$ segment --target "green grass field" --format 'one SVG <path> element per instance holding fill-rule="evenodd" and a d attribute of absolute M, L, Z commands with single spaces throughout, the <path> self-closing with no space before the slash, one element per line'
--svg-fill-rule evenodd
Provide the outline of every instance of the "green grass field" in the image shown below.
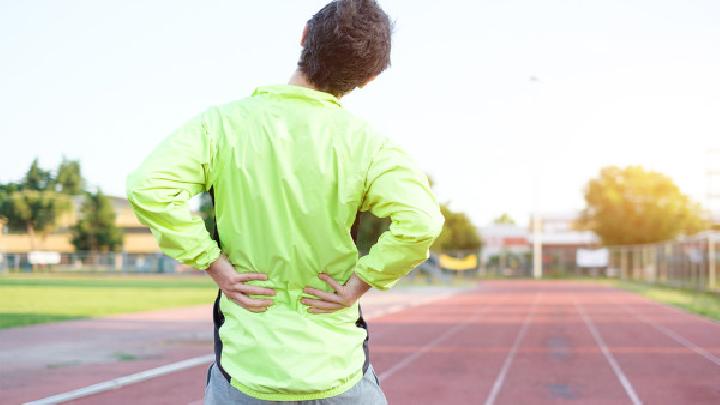
<path fill-rule="evenodd" d="M 119 276 L 101 275 L 2 275 L 0 279 L 0 328 L 5 328 L 39 323 L 149 310 L 211 303 L 214 299 L 216 291 L 214 283 L 209 277 L 198 275 L 190 276 L 160 275 L 123 275 Z"/>
<path fill-rule="evenodd" d="M 64 320 L 102 316 L 106 315 L 211 303 L 215 298 L 216 287 L 210 278 L 199 273 L 195 275 L 55 275 L 50 274 L 0 275 L 0 328 L 4 328 Z M 587 280 L 615 286 L 640 294 L 650 299 L 678 307 L 720 321 L 720 294 L 610 280 Z M 401 285 L 412 286 L 427 285 L 423 278 L 402 281 Z M 455 279 L 449 284 L 456 286 L 470 286 L 475 280 Z"/>
<path fill-rule="evenodd" d="M 702 292 L 686 289 L 667 287 L 624 281 L 612 281 L 611 285 L 630 291 L 637 293 L 652 300 L 667 304 L 698 314 L 720 321 L 720 294 L 709 292 Z"/>

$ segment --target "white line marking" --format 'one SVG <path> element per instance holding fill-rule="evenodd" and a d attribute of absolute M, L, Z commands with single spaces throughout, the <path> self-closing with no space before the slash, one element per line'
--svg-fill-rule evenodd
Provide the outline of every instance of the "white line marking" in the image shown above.
<path fill-rule="evenodd" d="M 38 400 L 25 403 L 29 405 L 35 405 L 54 404 L 96 394 L 128 385 L 145 381 L 157 377 L 179 371 L 196 366 L 212 362 L 215 358 L 214 354 L 206 355 L 189 359 L 132 374 L 63 393 L 51 396 Z M 368 320 L 374 319 L 412 307 L 430 303 L 453 296 L 463 291 L 459 290 L 432 296 L 427 298 L 414 301 L 412 303 L 395 305 L 383 310 L 381 310 L 367 317 Z"/>
<path fill-rule="evenodd" d="M 623 304 L 623 309 L 632 315 L 637 319 L 649 325 L 674 340 L 678 343 L 700 355 L 716 365 L 720 366 L 720 358 L 705 350 L 677 333 L 671 329 L 659 324 L 653 322 L 643 315 L 630 308 L 629 306 Z"/>
<path fill-rule="evenodd" d="M 103 382 L 67 392 L 47 397 L 39 400 L 25 403 L 29 405 L 36 405 L 55 404 L 83 397 L 118 388 L 175 372 L 183 370 L 200 365 L 207 364 L 215 360 L 215 355 L 211 354 L 184 360 L 170 364 Z"/>
<path fill-rule="evenodd" d="M 386 380 L 398 371 L 410 364 L 431 349 L 466 327 L 472 322 L 490 310 L 494 306 L 490 305 L 484 307 L 480 310 L 459 323 L 455 325 L 428 343 L 417 351 L 413 352 L 396 363 L 391 367 L 378 375 L 379 380 Z"/>
<path fill-rule="evenodd" d="M 535 311 L 540 294 L 536 293 L 532 305 L 519 330 L 516 336 L 512 346 L 506 357 L 498 375 L 488 396 L 485 402 L 485 405 L 493 405 L 504 383 L 507 374 L 521 342 L 526 334 L 531 321 L 534 316 Z"/>
<path fill-rule="evenodd" d="M 634 405 L 641 405 L 642 403 L 629 380 L 608 348 L 604 340 L 592 321 L 587 314 L 582 306 L 577 301 L 573 296 L 574 304 L 577 310 L 601 351 L 610 365 L 614 373 L 619 380 L 629 398 Z"/>
<path fill-rule="evenodd" d="M 419 350 L 412 353 L 393 365 L 393 366 L 381 373 L 378 377 L 381 380 L 386 380 L 398 371 L 411 363 L 438 344 L 467 326 L 470 320 L 469 319 L 461 323 L 457 324 L 440 335 L 424 346 Z"/>
<path fill-rule="evenodd" d="M 399 312 L 412 307 L 433 303 L 433 302 L 444 299 L 449 298 L 463 291 L 456 291 L 454 292 L 444 293 L 442 294 L 421 299 L 405 304 L 397 304 L 384 309 L 372 312 L 366 316 L 365 315 L 366 320 L 371 320 L 379 318 L 386 315 Z"/>

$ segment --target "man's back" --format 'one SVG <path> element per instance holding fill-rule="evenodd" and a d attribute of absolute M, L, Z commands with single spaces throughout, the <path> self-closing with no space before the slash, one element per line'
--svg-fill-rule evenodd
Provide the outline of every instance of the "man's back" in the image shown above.
<path fill-rule="evenodd" d="M 372 287 L 387 289 L 427 256 L 427 247 L 441 230 L 442 219 L 425 177 L 403 151 L 370 130 L 365 123 L 343 110 L 335 96 L 300 86 L 284 85 L 259 88 L 250 98 L 208 110 L 169 137 L 128 179 L 128 196 L 139 218 L 151 227 L 165 252 L 198 268 L 204 268 L 218 256 L 217 248 L 197 218 L 188 218 L 181 203 L 201 191 L 214 188 L 220 247 L 238 273 L 259 273 L 267 275 L 267 280 L 248 283 L 274 289 L 273 304 L 263 312 L 249 312 L 222 294 L 219 299 L 216 318 L 220 365 L 234 387 L 253 397 L 268 400 L 295 400 L 324 398 L 344 392 L 360 380 L 367 360 L 363 344 L 367 335 L 360 320 L 357 302 L 331 313 L 311 313 L 300 300 L 313 297 L 303 292 L 305 286 L 332 293 L 332 289 L 317 277 L 322 272 L 343 283 L 354 273 Z M 358 210 L 372 212 L 381 217 L 391 217 L 393 224 L 366 256 L 360 259 L 349 232 Z"/>
<path fill-rule="evenodd" d="M 235 267 L 242 271 L 268 273 L 268 285 L 283 291 L 300 292 L 304 286 L 327 287 L 316 276 L 323 271 L 337 279 L 347 279 L 357 260 L 357 251 L 349 232 L 363 197 L 365 178 L 372 157 L 382 146 L 383 139 L 370 133 L 363 123 L 346 112 L 331 95 L 302 87 L 284 86 L 260 87 L 251 98 L 221 107 L 218 111 L 223 128 L 218 144 L 217 160 L 223 164 L 222 173 L 214 183 L 218 229 L 223 250 Z"/>
<path fill-rule="evenodd" d="M 273 305 L 263 314 L 235 310 L 237 306 L 225 298 L 219 304 L 226 320 L 220 330 L 224 353 L 222 364 L 234 381 L 233 385 L 250 395 L 267 399 L 287 399 L 282 395 L 314 394 L 319 390 L 331 395 L 341 392 L 360 378 L 364 357 L 362 346 L 366 331 L 354 325 L 359 312 L 356 305 L 331 314 L 311 314 L 300 301 L 305 285 L 323 289 L 328 287 L 316 276 L 323 271 L 338 280 L 347 280 L 357 261 L 357 252 L 349 231 L 363 197 L 365 175 L 373 152 L 378 150 L 382 143 L 339 106 L 336 99 L 329 94 L 295 86 L 273 86 L 258 89 L 251 98 L 222 107 L 219 111 L 225 130 L 218 142 L 218 159 L 225 167 L 214 185 L 218 228 L 223 250 L 237 271 L 268 274 L 268 280 L 252 284 L 274 288 Z"/>

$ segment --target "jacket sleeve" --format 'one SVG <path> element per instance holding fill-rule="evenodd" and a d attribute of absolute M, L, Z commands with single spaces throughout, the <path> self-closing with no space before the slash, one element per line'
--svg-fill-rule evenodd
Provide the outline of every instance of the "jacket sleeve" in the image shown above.
<path fill-rule="evenodd" d="M 374 157 L 368 172 L 366 191 L 361 210 L 368 211 L 381 218 L 389 217 L 391 221 L 389 229 L 381 235 L 377 243 L 370 249 L 369 254 L 359 259 L 355 271 L 357 275 L 373 287 L 383 290 L 391 287 L 418 264 L 427 259 L 429 247 L 441 232 L 444 221 L 435 198 L 430 189 L 426 175 L 417 168 L 413 160 L 399 147 L 387 141 Z"/>
<path fill-rule="evenodd" d="M 212 184 L 212 173 L 216 142 L 209 133 L 206 119 L 207 113 L 194 118 L 161 142 L 142 163 L 137 169 L 130 173 L 127 179 L 127 196 L 130 204 L 139 220 L 150 228 L 163 253 L 183 263 L 198 269 L 205 269 L 219 257 L 220 250 L 217 244 L 211 237 L 200 217 L 191 213 L 188 203 L 193 196 L 209 189 Z"/>

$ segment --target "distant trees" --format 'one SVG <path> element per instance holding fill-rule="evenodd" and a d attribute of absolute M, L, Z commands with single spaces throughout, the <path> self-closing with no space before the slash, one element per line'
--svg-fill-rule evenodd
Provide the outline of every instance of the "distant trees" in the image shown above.
<path fill-rule="evenodd" d="M 55 172 L 43 169 L 39 164 L 38 159 L 34 159 L 24 177 L 17 183 L 0 184 L 0 217 L 11 232 L 27 232 L 30 238 L 31 249 L 35 249 L 37 234 L 43 237 L 54 230 L 60 217 L 73 209 L 73 197 L 82 194 L 85 185 L 79 161 L 64 158 Z M 108 210 L 112 211 L 109 200 L 99 191 L 94 194 L 88 193 L 84 204 L 80 211 L 79 227 L 74 229 L 73 244 L 77 241 L 76 250 L 95 249 L 114 249 L 118 247 L 117 238 L 118 231 L 114 226 L 114 211 L 108 214 Z M 112 221 L 107 220 L 112 213 Z M 98 222 L 90 226 L 93 221 Z"/>
<path fill-rule="evenodd" d="M 476 250 L 480 248 L 482 243 L 476 228 L 470 219 L 465 213 L 452 211 L 447 204 L 441 204 L 441 211 L 446 220 L 441 234 L 431 247 L 432 250 L 439 251 L 466 250 Z M 391 221 L 387 218 L 378 218 L 369 213 L 360 213 L 356 221 L 357 233 L 356 244 L 360 252 L 366 253 L 378 239 L 380 235 L 388 229 Z"/>
<path fill-rule="evenodd" d="M 432 246 L 432 250 L 441 251 L 464 250 L 476 250 L 481 248 L 482 243 L 476 227 L 465 213 L 452 211 L 447 204 L 441 204 L 441 211 L 445 219 L 445 224 L 441 233 Z"/>
<path fill-rule="evenodd" d="M 65 196 L 59 196 L 55 192 L 44 190 L 22 189 L 11 193 L 3 199 L 2 209 L 3 215 L 7 220 L 7 224 L 10 229 L 22 229 L 27 232 L 30 238 L 31 248 L 34 249 L 37 234 L 44 236 L 53 230 L 56 224 L 57 218 L 71 207 L 71 201 Z"/>
<path fill-rule="evenodd" d="M 115 224 L 116 215 L 110 201 L 99 189 L 96 193 L 85 192 L 85 199 L 80 210 L 80 219 L 72 228 L 72 243 L 77 251 L 90 251 L 94 252 L 103 251 L 114 251 L 119 249 L 122 245 L 122 234 L 119 228 Z"/>
<path fill-rule="evenodd" d="M 358 251 L 364 254 L 368 252 L 373 245 L 377 242 L 381 234 L 389 228 L 391 222 L 389 218 L 379 218 L 372 214 L 367 212 L 361 212 L 363 213 L 358 213 L 354 227 L 357 235 L 355 240 Z"/>
<path fill-rule="evenodd" d="M 3 194 L 0 198 L 0 216 L 4 218 L 10 230 L 19 230 L 27 232 L 30 238 L 31 249 L 34 249 L 37 233 L 43 237 L 54 229 L 58 218 L 72 207 L 70 198 L 66 194 L 57 192 L 55 188 L 56 183 L 51 173 L 41 168 L 36 158 L 32 163 L 21 182 L 3 185 Z"/>
<path fill-rule="evenodd" d="M 691 235 L 707 228 L 708 224 L 704 217 L 700 205 L 690 200 L 674 183 L 670 178 L 658 172 L 648 171 L 638 166 L 621 167 L 610 166 L 602 169 L 598 177 L 590 180 L 585 189 L 586 207 L 582 213 L 579 223 L 583 228 L 594 231 L 605 245 L 651 243 L 671 239 L 679 235 Z"/>
<path fill-rule="evenodd" d="M 207 231 L 212 235 L 215 225 L 215 213 L 212 199 L 210 193 L 204 192 L 200 195 L 199 214 L 205 224 Z"/>
<path fill-rule="evenodd" d="M 23 180 L 22 186 L 26 189 L 42 191 L 53 191 L 55 182 L 50 171 L 43 170 L 39 165 L 38 159 L 36 157 L 31 164 L 31 166 L 26 173 Z"/>
<path fill-rule="evenodd" d="M 84 188 L 84 180 L 81 174 L 80 162 L 76 160 L 69 160 L 64 157 L 57 170 L 57 174 L 55 180 L 57 186 L 56 189 L 64 194 L 73 195 L 77 195 L 81 194 Z"/>
<path fill-rule="evenodd" d="M 475 226 L 470 219 L 465 213 L 452 211 L 447 204 L 440 204 L 441 212 L 445 218 L 445 223 L 441 234 L 431 247 L 432 250 L 439 251 L 464 250 L 478 250 L 482 245 L 482 241 Z M 356 244 L 360 252 L 365 253 L 376 243 L 382 233 L 386 231 L 390 227 L 391 221 L 387 218 L 379 218 L 369 213 L 359 213 L 355 225 L 357 232 Z M 432 177 L 428 175 L 428 180 L 431 187 L 433 187 L 435 183 Z"/>
<path fill-rule="evenodd" d="M 508 225 L 515 225 L 516 223 L 514 219 L 508 214 L 504 213 L 500 215 L 500 216 L 493 220 L 493 224 L 498 225 L 503 225 L 501 224 Z"/>

